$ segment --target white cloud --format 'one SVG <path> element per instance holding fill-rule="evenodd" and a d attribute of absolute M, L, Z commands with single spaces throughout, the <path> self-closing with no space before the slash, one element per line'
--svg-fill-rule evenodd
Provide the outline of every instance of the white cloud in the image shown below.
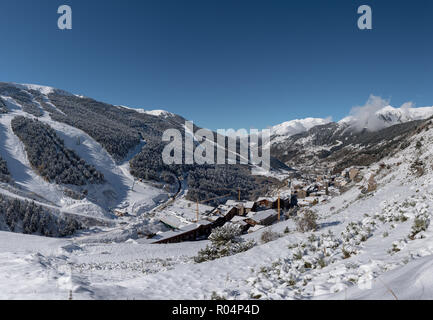
<path fill-rule="evenodd" d="M 365 105 L 353 107 L 350 113 L 353 120 L 352 125 L 355 129 L 359 131 L 365 128 L 369 130 L 374 131 L 379 130 L 384 127 L 384 122 L 376 116 L 376 112 L 388 106 L 390 101 L 371 94 Z"/>

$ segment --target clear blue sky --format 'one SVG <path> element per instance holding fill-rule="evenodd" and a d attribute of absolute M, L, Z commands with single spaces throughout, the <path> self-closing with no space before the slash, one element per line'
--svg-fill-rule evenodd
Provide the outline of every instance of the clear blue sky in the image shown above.
<path fill-rule="evenodd" d="M 413 101 L 418 106 L 433 105 L 433 1 L 341 0 L 256 1 L 252 0 L 112 0 L 11 0 L 0 2 L 0 81 L 45 84 L 92 97 L 109 103 L 156 109 L 162 108 L 194 120 L 198 125 L 209 128 L 262 128 L 295 118 L 332 116 L 336 121 L 349 113 L 352 106 L 364 104 L 370 94 L 382 96 L 398 106 L 407 101 Z M 361 31 L 357 29 L 357 7 L 362 4 L 371 5 L 373 12 L 373 31 Z M 57 7 L 62 4 L 69 4 L 73 11 L 73 31 L 61 31 L 57 29 Z"/>

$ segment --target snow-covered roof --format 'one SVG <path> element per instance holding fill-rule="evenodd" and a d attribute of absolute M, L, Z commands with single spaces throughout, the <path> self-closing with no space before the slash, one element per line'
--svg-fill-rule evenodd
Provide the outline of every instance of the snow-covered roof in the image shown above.
<path fill-rule="evenodd" d="M 269 210 L 261 211 L 254 214 L 251 218 L 252 219 L 257 222 L 260 222 L 265 220 L 271 217 L 276 216 L 278 215 L 277 211 L 276 211 L 272 209 Z"/>
<path fill-rule="evenodd" d="M 231 200 L 227 200 L 226 205 L 229 206 L 235 206 L 239 203 L 237 201 L 230 199 Z"/>
<path fill-rule="evenodd" d="M 182 221 L 176 217 L 172 215 L 166 213 L 162 213 L 158 215 L 158 217 L 162 223 L 163 223 L 174 228 L 180 228 L 184 225 Z"/>
<path fill-rule="evenodd" d="M 212 224 L 212 222 L 207 220 L 199 220 L 196 224 L 200 226 L 207 226 L 211 224 Z"/>
<path fill-rule="evenodd" d="M 248 231 L 249 233 L 257 231 L 264 228 L 265 226 L 258 224 L 254 226 L 249 228 Z"/>
<path fill-rule="evenodd" d="M 232 223 L 243 226 L 245 226 L 249 224 L 245 222 L 246 221 L 240 220 Z"/>
<path fill-rule="evenodd" d="M 245 217 L 240 216 L 236 216 L 232 218 L 231 221 L 234 222 L 244 221 L 245 219 Z"/>
<path fill-rule="evenodd" d="M 248 209 L 252 209 L 254 207 L 255 203 L 254 201 L 248 201 L 244 203 L 244 207 Z"/>
<path fill-rule="evenodd" d="M 268 201 L 273 202 L 278 198 L 272 197 L 262 197 L 258 198 L 257 202 L 264 201 Z"/>

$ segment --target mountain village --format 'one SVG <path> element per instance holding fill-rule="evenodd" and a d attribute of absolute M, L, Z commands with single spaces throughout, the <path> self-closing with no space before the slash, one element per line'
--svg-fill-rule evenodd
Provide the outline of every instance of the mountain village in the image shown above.
<path fill-rule="evenodd" d="M 328 201 L 333 197 L 345 191 L 350 184 L 358 184 L 361 192 L 366 194 L 375 190 L 377 186 L 373 173 L 363 174 L 364 167 L 352 167 L 344 170 L 340 173 L 332 174 L 330 170 L 317 170 L 321 173 L 306 175 L 296 174 L 297 178 L 288 178 L 284 180 L 285 186 L 279 189 L 271 195 L 252 200 L 241 200 L 240 192 L 237 200 L 229 199 L 225 203 L 215 207 L 182 199 L 172 200 L 169 205 L 155 212 L 157 219 L 172 230 L 155 234 L 140 234 L 148 239 L 145 243 L 157 244 L 199 240 L 205 239 L 211 234 L 213 229 L 228 224 L 233 224 L 239 227 L 243 233 L 252 233 L 282 221 L 296 217 L 298 210 L 304 208 L 309 208 Z M 124 211 L 115 211 L 120 215 L 125 215 Z"/>

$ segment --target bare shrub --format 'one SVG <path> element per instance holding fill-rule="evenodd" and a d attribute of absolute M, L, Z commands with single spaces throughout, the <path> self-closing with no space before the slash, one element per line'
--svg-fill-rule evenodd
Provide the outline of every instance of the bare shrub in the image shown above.
<path fill-rule="evenodd" d="M 415 175 L 419 177 L 423 176 L 425 172 L 425 170 L 424 163 L 419 159 L 418 159 L 412 163 L 410 167 L 411 172 Z"/>
<path fill-rule="evenodd" d="M 267 243 L 276 240 L 281 237 L 281 234 L 277 232 L 272 231 L 274 230 L 268 229 L 270 230 L 265 230 L 261 235 L 261 239 L 262 243 Z"/>
<path fill-rule="evenodd" d="M 301 211 L 300 215 L 297 217 L 296 222 L 297 230 L 301 232 L 304 232 L 315 231 L 318 229 L 317 220 L 317 214 L 313 211 L 308 209 L 304 209 L 306 210 Z"/>

